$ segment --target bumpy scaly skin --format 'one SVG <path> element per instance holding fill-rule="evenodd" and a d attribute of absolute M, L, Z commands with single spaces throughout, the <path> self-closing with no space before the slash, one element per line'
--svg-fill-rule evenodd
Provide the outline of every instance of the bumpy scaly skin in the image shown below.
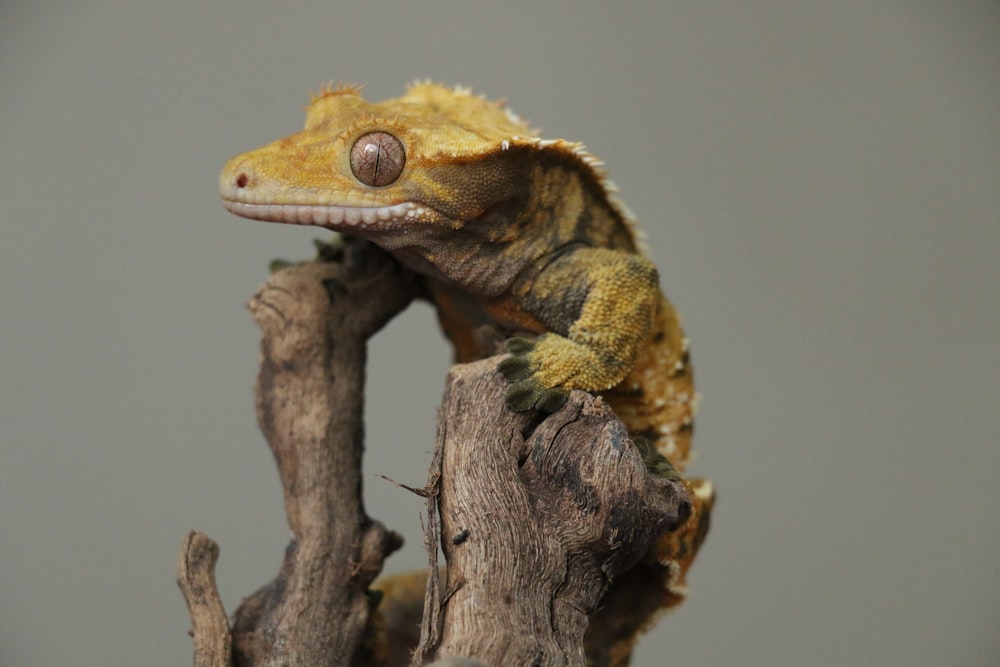
<path fill-rule="evenodd" d="M 479 332 L 486 326 L 506 334 L 511 355 L 499 367 L 511 384 L 507 400 L 514 409 L 557 409 L 572 388 L 602 393 L 633 433 L 653 444 L 658 455 L 650 452 L 650 467 L 666 474 L 682 474 L 689 457 L 695 395 L 686 342 L 675 312 L 659 290 L 656 269 L 641 252 L 633 223 L 595 159 L 581 145 L 561 140 L 542 140 L 514 114 L 465 90 L 424 83 L 412 85 L 404 97 L 373 104 L 362 99 L 358 87 L 326 87 L 308 106 L 305 130 L 230 160 L 219 177 L 224 205 L 233 213 L 254 219 L 320 226 L 366 238 L 391 252 L 426 279 L 427 290 L 460 362 L 496 353 Z M 714 495 L 708 481 L 686 481 L 694 503 L 691 519 L 660 542 L 651 555 L 665 589 L 664 606 L 673 606 L 684 597 L 684 575 L 704 536 Z"/>

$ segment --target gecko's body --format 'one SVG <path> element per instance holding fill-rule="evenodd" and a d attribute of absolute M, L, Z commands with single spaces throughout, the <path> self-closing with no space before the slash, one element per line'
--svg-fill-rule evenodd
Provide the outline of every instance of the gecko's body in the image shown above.
<path fill-rule="evenodd" d="M 658 287 L 658 272 L 641 250 L 632 220 L 596 161 L 578 143 L 541 139 L 514 114 L 465 90 L 416 83 L 402 98 L 372 104 L 353 87 L 327 88 L 310 102 L 304 131 L 232 159 L 219 177 L 223 204 L 233 213 L 254 219 L 319 226 L 363 237 L 386 249 L 425 278 L 427 291 L 461 362 L 496 353 L 479 333 L 485 325 L 514 338 L 508 344 L 513 355 L 500 366 L 511 385 L 507 400 L 514 409 L 555 409 L 572 388 L 601 393 L 633 433 L 647 440 L 682 474 L 689 458 L 695 397 L 686 341 L 675 312 Z M 687 481 L 694 508 L 686 524 L 661 540 L 651 555 L 660 563 L 665 607 L 678 603 L 684 595 L 684 575 L 706 531 L 713 490 L 707 482 Z"/>

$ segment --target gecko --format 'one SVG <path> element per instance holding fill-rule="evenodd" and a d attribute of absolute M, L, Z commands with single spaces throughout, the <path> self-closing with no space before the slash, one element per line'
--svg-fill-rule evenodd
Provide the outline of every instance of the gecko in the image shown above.
<path fill-rule="evenodd" d="M 501 102 L 492 102 L 464 88 L 417 81 L 401 97 L 376 103 L 365 100 L 358 85 L 326 85 L 309 101 L 304 130 L 231 159 L 220 173 L 219 191 L 226 210 L 254 220 L 316 226 L 366 239 L 391 253 L 419 276 L 459 363 L 492 356 L 497 346 L 481 334 L 485 327 L 503 334 L 509 354 L 497 367 L 509 383 L 506 399 L 512 410 L 556 411 L 575 388 L 601 395 L 625 424 L 654 472 L 682 479 L 692 501 L 691 512 L 680 527 L 660 538 L 647 557 L 662 592 L 661 608 L 673 607 L 686 597 L 685 575 L 707 532 L 715 488 L 706 480 L 682 478 L 690 457 L 696 398 L 688 346 L 676 312 L 659 287 L 659 273 L 648 257 L 638 228 L 600 162 L 579 143 L 542 137 Z"/>

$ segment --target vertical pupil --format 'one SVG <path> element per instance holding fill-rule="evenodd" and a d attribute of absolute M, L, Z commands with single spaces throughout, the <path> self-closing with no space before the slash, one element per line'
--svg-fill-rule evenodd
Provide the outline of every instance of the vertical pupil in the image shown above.
<path fill-rule="evenodd" d="M 367 186 L 380 187 L 391 184 L 399 178 L 405 162 L 405 152 L 401 143 L 395 136 L 382 132 L 372 132 L 356 140 L 351 152 L 351 168 L 356 178 Z"/>
<path fill-rule="evenodd" d="M 381 156 L 380 144 L 372 143 L 368 143 L 365 148 L 365 150 L 369 157 L 373 162 L 372 171 L 372 180 L 374 183 L 378 183 L 379 167 L 379 160 Z"/>

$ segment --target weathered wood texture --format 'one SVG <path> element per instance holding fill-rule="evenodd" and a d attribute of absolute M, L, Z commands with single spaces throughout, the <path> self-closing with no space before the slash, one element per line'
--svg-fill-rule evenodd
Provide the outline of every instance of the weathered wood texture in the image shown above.
<path fill-rule="evenodd" d="M 194 667 L 225 667 L 231 664 L 231 634 L 223 605 L 216 584 L 214 570 L 219 554 L 219 547 L 214 541 L 201 533 L 190 531 L 182 544 L 178 558 L 178 570 L 177 579 L 187 604 L 192 625 L 191 633 L 194 641 Z"/>
<path fill-rule="evenodd" d="M 583 635 L 612 578 L 628 570 L 647 552 L 655 539 L 687 515 L 689 501 L 681 483 L 650 475 L 621 422 L 601 399 L 575 391 L 563 408 L 538 423 L 536 415 L 509 411 L 504 405 L 505 381 L 495 372 L 496 358 L 452 368 L 439 418 L 438 437 L 440 472 L 436 471 L 442 547 L 447 563 L 447 580 L 440 586 L 430 585 L 430 612 L 439 605 L 438 619 L 429 621 L 414 666 L 431 657 L 472 656 L 490 665 L 587 665 Z"/>
<path fill-rule="evenodd" d="M 503 397 L 506 385 L 495 369 L 496 358 L 453 368 L 439 417 L 437 446 L 428 487 L 427 543 L 431 568 L 425 597 L 424 574 L 401 575 L 370 588 L 386 557 L 400 545 L 400 538 L 364 513 L 361 481 L 365 340 L 414 297 L 418 285 L 410 274 L 375 247 L 348 239 L 338 253 L 275 273 L 248 304 L 263 333 L 257 392 L 257 417 L 277 463 L 293 538 L 276 578 L 243 601 L 228 624 L 213 578 L 219 547 L 203 534 L 192 532 L 184 539 L 178 559 L 178 580 L 191 614 L 195 667 L 263 666 L 267 665 L 393 667 L 408 664 L 422 617 L 422 637 L 411 663 L 473 664 L 455 660 L 465 657 L 493 666 L 588 664 L 583 635 L 611 580 L 633 566 L 659 536 L 686 514 L 688 501 L 682 485 L 649 474 L 622 426 L 603 401 L 577 391 L 560 411 L 546 417 L 509 411 Z M 448 564 L 443 580 L 437 573 L 438 541 Z M 593 654 L 589 665 L 607 665 L 606 657 Z"/>
<path fill-rule="evenodd" d="M 182 548 L 178 578 L 192 614 L 197 666 L 348 665 L 364 659 L 366 648 L 362 645 L 374 600 L 367 588 L 381 570 L 385 557 L 400 546 L 402 539 L 365 514 L 361 490 L 363 386 L 367 339 L 411 300 L 416 290 L 412 278 L 386 255 L 367 245 L 347 242 L 333 262 L 313 262 L 292 266 L 273 275 L 247 305 L 263 332 L 260 370 L 256 389 L 258 421 L 276 461 L 284 493 L 286 514 L 293 536 L 277 578 L 244 600 L 233 616 L 231 662 L 222 661 L 226 640 L 203 636 L 219 630 L 214 603 L 210 613 L 201 613 L 218 595 L 200 592 L 208 583 L 203 575 L 190 586 L 192 565 L 199 573 L 205 570 L 200 552 Z M 189 536 L 184 544 L 200 544 L 204 536 Z"/>

